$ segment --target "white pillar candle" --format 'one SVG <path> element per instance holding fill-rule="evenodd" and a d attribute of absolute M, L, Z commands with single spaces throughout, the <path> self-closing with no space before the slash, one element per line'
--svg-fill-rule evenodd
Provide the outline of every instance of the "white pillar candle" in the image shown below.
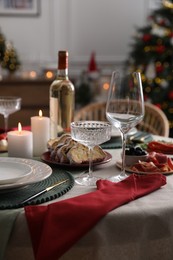
<path fill-rule="evenodd" d="M 7 133 L 8 143 L 8 156 L 11 157 L 28 158 L 32 158 L 33 154 L 33 136 L 31 131 L 22 130 L 21 124 L 19 122 L 18 126 L 18 130 L 14 131 L 11 131 Z"/>
<path fill-rule="evenodd" d="M 31 130 L 33 134 L 33 155 L 35 156 L 39 156 L 43 153 L 47 151 L 47 143 L 50 138 L 50 120 L 48 117 L 44 117 L 42 116 L 42 112 L 40 109 L 39 114 L 39 116 L 37 116 L 31 117 Z"/>

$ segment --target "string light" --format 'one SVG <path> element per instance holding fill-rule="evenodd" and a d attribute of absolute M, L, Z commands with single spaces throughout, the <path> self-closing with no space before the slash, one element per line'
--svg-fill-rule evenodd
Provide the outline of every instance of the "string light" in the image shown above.
<path fill-rule="evenodd" d="M 53 78 L 54 75 L 52 71 L 47 71 L 46 74 L 46 78 L 50 79 Z"/>
<path fill-rule="evenodd" d="M 148 46 L 145 46 L 144 49 L 145 52 L 148 52 L 152 49 Z"/>
<path fill-rule="evenodd" d="M 150 93 L 151 91 L 151 87 L 147 86 L 145 89 L 146 94 L 147 93 Z"/>
<path fill-rule="evenodd" d="M 160 84 L 161 83 L 161 79 L 159 77 L 155 78 L 155 80 L 156 84 Z"/>

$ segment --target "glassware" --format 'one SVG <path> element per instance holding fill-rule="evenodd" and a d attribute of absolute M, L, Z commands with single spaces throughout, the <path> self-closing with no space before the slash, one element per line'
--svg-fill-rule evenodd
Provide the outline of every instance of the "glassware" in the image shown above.
<path fill-rule="evenodd" d="M 87 186 L 94 185 L 98 179 L 101 179 L 98 177 L 94 177 L 93 174 L 93 167 L 92 154 L 93 148 L 97 145 L 99 145 L 107 141 L 111 138 L 111 131 L 112 127 L 108 122 L 96 121 L 79 121 L 75 122 L 71 122 L 71 135 L 74 140 L 88 147 L 89 151 L 89 172 L 75 179 L 76 183 Z"/>
<path fill-rule="evenodd" d="M 50 87 L 49 99 L 50 105 L 50 138 L 53 139 L 59 136 L 63 133 L 68 133 L 70 130 L 70 124 L 73 120 L 74 115 L 75 95 L 75 90 L 74 86 L 70 80 L 68 76 L 68 52 L 66 51 L 59 51 L 58 54 L 58 66 L 57 75 L 55 79 L 52 83 Z"/>
<path fill-rule="evenodd" d="M 6 134 L 8 130 L 8 121 L 9 115 L 21 109 L 21 99 L 20 97 L 10 96 L 0 96 L 0 115 L 1 113 L 4 117 L 4 128 Z"/>
<path fill-rule="evenodd" d="M 114 176 L 110 178 L 111 181 L 116 182 L 120 181 L 127 177 L 125 170 L 125 157 L 126 137 L 127 133 L 128 135 L 129 130 L 136 126 L 140 122 L 141 122 L 144 116 L 144 108 L 143 91 L 142 87 L 141 76 L 139 72 L 135 72 L 130 75 L 126 75 L 123 79 L 118 71 L 114 71 L 112 74 L 110 86 L 108 96 L 106 107 L 106 116 L 109 122 L 115 127 L 119 129 L 121 133 L 122 143 L 122 165 L 121 174 L 117 176 Z"/>

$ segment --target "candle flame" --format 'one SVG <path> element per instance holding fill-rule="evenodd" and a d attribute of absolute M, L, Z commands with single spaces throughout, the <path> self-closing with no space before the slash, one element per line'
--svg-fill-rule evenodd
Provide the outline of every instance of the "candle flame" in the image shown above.
<path fill-rule="evenodd" d="M 22 131 L 22 127 L 20 121 L 18 124 L 18 131 L 20 135 Z"/>
<path fill-rule="evenodd" d="M 43 113 L 42 114 L 42 110 L 39 110 L 39 117 L 42 117 Z"/>

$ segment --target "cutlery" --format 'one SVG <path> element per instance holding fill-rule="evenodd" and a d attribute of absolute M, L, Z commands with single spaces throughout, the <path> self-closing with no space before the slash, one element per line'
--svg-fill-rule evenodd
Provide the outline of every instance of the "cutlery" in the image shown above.
<path fill-rule="evenodd" d="M 37 197 L 46 192 L 47 192 L 55 187 L 60 185 L 66 182 L 67 180 L 68 182 L 68 179 L 64 179 L 66 180 L 60 181 L 50 186 L 35 194 L 22 201 L 21 204 L 25 203 Z"/>
<path fill-rule="evenodd" d="M 146 138 L 147 140 L 150 136 L 150 134 L 149 134 L 147 135 L 146 135 L 140 138 L 139 140 L 142 142 L 144 142 Z"/>
<path fill-rule="evenodd" d="M 143 133 L 139 133 L 141 132 L 137 133 L 131 136 L 128 136 L 128 140 L 133 141 L 135 139 L 140 138 L 138 137 L 143 136 Z"/>
<path fill-rule="evenodd" d="M 132 137 L 128 138 L 128 140 L 133 142 L 138 143 L 143 142 L 151 136 L 151 134 L 141 133 L 139 133 L 139 134 L 131 136 Z"/>
<path fill-rule="evenodd" d="M 142 143 L 146 141 L 151 135 L 149 134 L 145 135 L 147 134 L 143 135 L 142 135 L 138 138 L 133 139 L 132 142 L 137 143 Z"/>

